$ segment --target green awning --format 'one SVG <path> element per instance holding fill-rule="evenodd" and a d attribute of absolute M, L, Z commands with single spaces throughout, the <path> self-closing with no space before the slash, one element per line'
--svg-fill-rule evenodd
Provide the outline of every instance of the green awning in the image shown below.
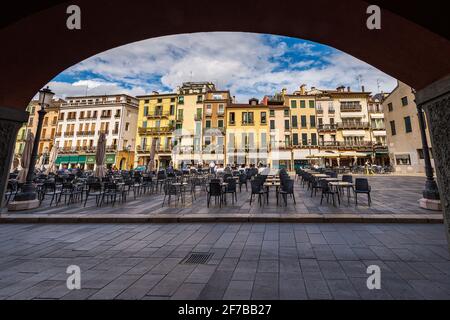
<path fill-rule="evenodd" d="M 95 161 L 95 156 L 91 155 L 87 155 L 89 156 L 86 156 L 86 163 L 89 164 L 95 164 L 96 160 Z"/>
<path fill-rule="evenodd" d="M 85 163 L 86 161 L 86 155 L 79 155 L 78 158 L 78 163 Z"/>
<path fill-rule="evenodd" d="M 107 154 L 106 156 L 105 163 L 107 164 L 111 164 L 115 163 L 115 154 Z"/>
<path fill-rule="evenodd" d="M 55 162 L 57 164 L 65 163 L 69 163 L 70 159 L 70 156 L 64 155 L 62 156 L 58 156 Z"/>
<path fill-rule="evenodd" d="M 70 155 L 69 162 L 70 163 L 78 163 L 78 159 L 79 159 L 78 155 L 72 155 L 71 157 Z"/>
<path fill-rule="evenodd" d="M 379 155 L 384 155 L 389 154 L 389 151 L 387 150 L 383 151 L 376 151 L 376 154 Z"/>

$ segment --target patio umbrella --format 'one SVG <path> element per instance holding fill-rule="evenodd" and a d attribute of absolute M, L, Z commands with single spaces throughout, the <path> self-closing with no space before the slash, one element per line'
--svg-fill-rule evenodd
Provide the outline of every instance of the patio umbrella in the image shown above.
<path fill-rule="evenodd" d="M 34 141 L 34 137 L 33 133 L 30 132 L 27 137 L 26 140 L 25 145 L 20 162 L 22 169 L 19 173 L 18 178 L 18 182 L 23 184 L 26 180 L 27 174 L 28 174 L 31 157 Z"/>
<path fill-rule="evenodd" d="M 48 167 L 46 171 L 47 174 L 55 172 L 56 170 L 55 164 L 56 162 L 58 150 L 57 150 L 56 146 L 53 146 L 50 153 L 49 159 L 49 163 Z"/>
<path fill-rule="evenodd" d="M 105 133 L 101 133 L 97 144 L 96 157 L 96 168 L 95 173 L 94 175 L 99 178 L 101 178 L 105 176 L 105 164 L 106 144 L 106 140 Z"/>
<path fill-rule="evenodd" d="M 149 161 L 147 165 L 147 170 L 148 172 L 152 172 L 154 169 L 154 160 L 156 152 L 157 142 L 158 142 L 157 139 L 153 138 L 150 152 L 150 157 Z"/>

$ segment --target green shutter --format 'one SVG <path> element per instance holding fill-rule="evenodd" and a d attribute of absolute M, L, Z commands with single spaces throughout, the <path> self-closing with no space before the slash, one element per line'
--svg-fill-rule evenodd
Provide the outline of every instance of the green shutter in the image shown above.
<path fill-rule="evenodd" d="M 297 108 L 297 101 L 296 100 L 292 100 L 291 103 L 291 108 Z"/>
<path fill-rule="evenodd" d="M 315 106 L 314 100 L 309 100 L 309 106 L 310 108 L 314 108 Z"/>
<path fill-rule="evenodd" d="M 305 100 L 300 100 L 300 108 L 305 108 L 306 104 L 305 105 Z"/>
<path fill-rule="evenodd" d="M 86 163 L 89 164 L 94 164 L 96 163 L 96 159 L 95 156 L 91 155 L 88 155 L 86 158 Z"/>
<path fill-rule="evenodd" d="M 80 155 L 78 158 L 78 163 L 86 163 L 86 155 Z"/>

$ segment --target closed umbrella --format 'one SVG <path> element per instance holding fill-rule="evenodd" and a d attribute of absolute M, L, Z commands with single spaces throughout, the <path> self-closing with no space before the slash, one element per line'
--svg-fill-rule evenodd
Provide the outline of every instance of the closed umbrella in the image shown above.
<path fill-rule="evenodd" d="M 47 174 L 52 173 L 54 173 L 56 170 L 56 165 L 55 167 L 57 156 L 58 151 L 56 147 L 57 146 L 53 146 L 50 153 L 49 160 L 49 164 L 47 170 Z"/>
<path fill-rule="evenodd" d="M 18 178 L 18 182 L 20 183 L 24 183 L 26 182 L 26 178 L 29 170 L 29 166 L 31 161 L 32 152 L 34 141 L 34 137 L 33 133 L 30 132 L 27 137 L 21 159 L 21 165 L 22 169 L 19 173 Z"/>
<path fill-rule="evenodd" d="M 150 157 L 149 161 L 147 165 L 147 170 L 148 172 L 152 172 L 154 169 L 154 163 L 156 151 L 158 140 L 154 138 L 153 137 L 150 153 Z"/>
<path fill-rule="evenodd" d="M 94 175 L 99 178 L 101 178 L 105 176 L 105 164 L 106 144 L 106 138 L 105 133 L 101 133 L 97 144 L 96 157 L 96 168 L 95 173 Z"/>

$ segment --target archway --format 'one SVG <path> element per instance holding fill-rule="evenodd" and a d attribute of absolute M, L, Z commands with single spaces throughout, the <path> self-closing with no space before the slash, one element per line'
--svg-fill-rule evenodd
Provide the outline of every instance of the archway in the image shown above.
<path fill-rule="evenodd" d="M 449 180 L 450 160 L 450 142 L 446 138 L 448 127 L 446 120 L 450 117 L 449 95 L 450 87 L 450 44 L 442 27 L 431 26 L 432 22 L 418 19 L 416 15 L 425 9 L 415 3 L 408 3 L 408 8 L 397 8 L 388 1 L 374 1 L 384 8 L 390 8 L 397 13 L 382 9 L 382 29 L 370 31 L 366 26 L 368 2 L 361 0 L 336 1 L 332 0 L 303 1 L 276 3 L 270 0 L 250 1 L 231 1 L 224 3 L 200 0 L 194 5 L 186 1 L 175 4 L 171 2 L 146 2 L 130 3 L 119 1 L 94 1 L 80 0 L 75 3 L 82 9 L 82 30 L 69 30 L 66 26 L 66 8 L 73 2 L 57 1 L 52 5 L 22 8 L 23 14 L 12 18 L 0 31 L 0 37 L 6 49 L 1 52 L 0 66 L 2 71 L 0 94 L 1 152 L 0 156 L 1 182 L 0 194 L 3 194 L 8 169 L 11 162 L 14 138 L 21 123 L 28 115 L 23 111 L 31 97 L 49 80 L 68 67 L 92 55 L 123 44 L 164 35 L 205 31 L 241 31 L 274 34 L 306 39 L 332 46 L 364 61 L 419 90 L 416 101 L 425 107 L 430 121 L 432 140 L 446 221 L 450 221 L 450 184 Z M 447 19 L 444 11 L 436 18 Z M 53 50 L 45 50 L 51 43 Z"/>

